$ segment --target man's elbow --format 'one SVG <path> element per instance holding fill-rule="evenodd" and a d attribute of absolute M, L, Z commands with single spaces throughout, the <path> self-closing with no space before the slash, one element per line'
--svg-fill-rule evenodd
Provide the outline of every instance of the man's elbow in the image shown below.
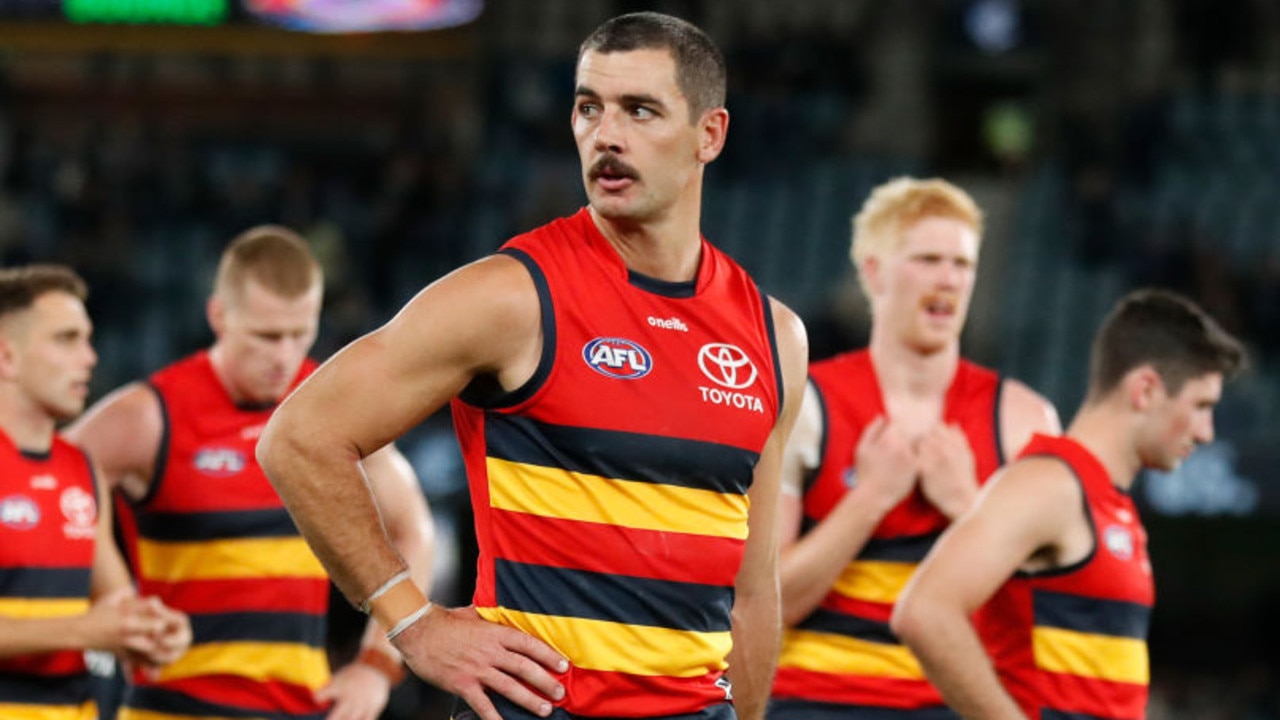
<path fill-rule="evenodd" d="M 255 449 L 255 457 L 258 464 L 273 486 L 279 489 L 279 480 L 282 474 L 281 469 L 284 463 L 283 454 L 288 442 L 285 438 L 281 437 L 282 433 L 278 423 L 273 420 L 268 422 L 257 442 Z"/>
<path fill-rule="evenodd" d="M 910 647 L 915 645 L 927 634 L 930 615 L 923 606 L 926 602 L 917 594 L 909 592 L 901 596 L 895 604 L 890 621 L 891 630 L 902 642 Z"/>

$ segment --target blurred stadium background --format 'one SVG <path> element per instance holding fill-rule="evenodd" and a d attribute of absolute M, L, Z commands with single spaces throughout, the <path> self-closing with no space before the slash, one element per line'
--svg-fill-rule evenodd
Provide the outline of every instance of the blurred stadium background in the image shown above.
<path fill-rule="evenodd" d="M 1152 636 L 1153 720 L 1262 720 L 1280 718 L 1280 532 L 1280 131 L 1280 3 L 1269 0 L 465 0 L 0 0 L 0 260 L 70 262 L 90 279 L 100 361 L 94 396 L 209 342 L 202 309 L 217 255 L 230 236 L 255 223 L 280 222 L 304 232 L 324 260 L 328 274 L 327 310 L 317 358 L 386 320 L 417 289 L 522 230 L 576 208 L 584 201 L 568 124 L 576 44 L 600 21 L 619 12 L 654 8 L 695 20 L 716 38 L 729 57 L 731 130 L 727 151 L 709 172 L 704 231 L 807 319 L 816 358 L 865 341 L 866 313 L 846 260 L 849 219 L 871 186 L 896 174 L 943 175 L 969 189 L 987 210 L 989 227 L 965 346 L 967 354 L 1032 384 L 1069 416 L 1083 395 L 1088 337 L 1110 303 L 1131 286 L 1155 284 L 1186 290 L 1250 342 L 1255 367 L 1229 390 L 1219 412 L 1219 439 L 1173 475 L 1143 478 L 1135 491 L 1150 527 L 1159 598 Z M 404 440 L 443 530 L 436 596 L 465 603 L 473 560 L 465 489 L 447 417 L 436 417 Z M 445 718 L 447 701 L 412 683 L 396 692 L 386 718 Z M 351 617 L 336 609 L 334 656 L 350 652 Z"/>

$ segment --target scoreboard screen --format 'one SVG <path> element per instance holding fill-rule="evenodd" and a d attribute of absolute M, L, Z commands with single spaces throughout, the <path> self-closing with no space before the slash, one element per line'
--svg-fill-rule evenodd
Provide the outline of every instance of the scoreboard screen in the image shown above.
<path fill-rule="evenodd" d="M 68 20 L 78 23 L 169 24 L 194 25 L 216 25 L 224 23 L 228 17 L 230 0 L 62 0 L 63 12 Z"/>
<path fill-rule="evenodd" d="M 480 14 L 484 0 L 245 0 L 243 5 L 246 15 L 261 22 L 293 30 L 326 33 L 429 30 L 457 26 L 471 22 Z"/>

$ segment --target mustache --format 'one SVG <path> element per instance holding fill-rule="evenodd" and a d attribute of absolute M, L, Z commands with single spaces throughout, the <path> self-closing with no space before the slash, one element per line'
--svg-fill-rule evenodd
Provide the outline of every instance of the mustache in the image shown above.
<path fill-rule="evenodd" d="M 593 164 L 588 173 L 589 179 L 594 180 L 604 175 L 634 179 L 639 177 L 638 171 L 612 154 L 605 154 Z"/>

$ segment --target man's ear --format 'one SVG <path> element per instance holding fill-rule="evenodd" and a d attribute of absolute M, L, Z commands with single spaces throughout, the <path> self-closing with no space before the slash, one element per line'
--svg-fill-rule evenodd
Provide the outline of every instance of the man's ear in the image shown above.
<path fill-rule="evenodd" d="M 19 369 L 19 355 L 17 345 L 6 333 L 0 332 L 0 378 L 9 379 L 15 377 Z"/>
<path fill-rule="evenodd" d="M 722 151 L 726 140 L 729 121 L 728 111 L 724 108 L 715 108 L 705 112 L 700 121 L 700 132 L 697 158 L 700 163 L 707 164 L 716 159 Z"/>
<path fill-rule="evenodd" d="M 1165 395 L 1166 391 L 1163 381 L 1155 368 L 1148 364 L 1144 364 L 1129 371 L 1122 380 L 1125 396 L 1128 400 L 1131 408 L 1140 412 L 1144 412 L 1150 408 L 1153 403 Z"/>
<path fill-rule="evenodd" d="M 215 293 L 209 297 L 206 303 L 206 315 L 210 328 L 213 330 L 215 337 L 221 337 L 225 328 L 226 318 L 226 306 L 224 301 Z"/>
<path fill-rule="evenodd" d="M 884 289 L 883 283 L 881 259 L 877 256 L 871 255 L 863 259 L 858 268 L 861 277 L 867 294 L 873 298 L 883 293 Z"/>

